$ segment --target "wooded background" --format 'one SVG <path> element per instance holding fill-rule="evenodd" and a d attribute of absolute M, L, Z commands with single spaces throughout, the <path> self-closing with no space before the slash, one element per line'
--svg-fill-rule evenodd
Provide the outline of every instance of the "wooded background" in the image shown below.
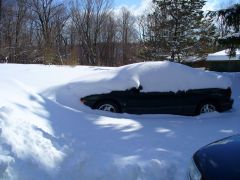
<path fill-rule="evenodd" d="M 154 5 L 146 14 L 139 16 L 135 16 L 126 7 L 117 12 L 114 9 L 110 0 L 71 0 L 67 1 L 53 0 L 0 0 L 0 62 L 20 63 L 61 64 L 73 64 L 116 66 L 146 60 L 162 60 L 168 58 L 179 62 L 190 56 L 204 57 L 209 53 L 219 49 L 216 39 L 225 34 L 227 30 L 222 21 L 216 21 L 212 18 L 206 16 L 201 8 L 205 5 L 205 0 L 153 0 Z"/>

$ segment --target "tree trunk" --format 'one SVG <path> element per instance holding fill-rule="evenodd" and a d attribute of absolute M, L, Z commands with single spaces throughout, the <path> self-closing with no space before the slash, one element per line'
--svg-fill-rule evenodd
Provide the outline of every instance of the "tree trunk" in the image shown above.
<path fill-rule="evenodd" d="M 0 23 L 1 25 L 2 13 L 2 0 L 0 0 Z"/>
<path fill-rule="evenodd" d="M 2 45 L 2 0 L 0 0 L 0 49 Z"/>

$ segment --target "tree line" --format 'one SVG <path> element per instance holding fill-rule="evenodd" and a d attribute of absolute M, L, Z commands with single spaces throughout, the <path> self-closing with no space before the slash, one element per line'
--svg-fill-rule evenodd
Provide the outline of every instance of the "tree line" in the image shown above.
<path fill-rule="evenodd" d="M 0 0 L 0 62 L 25 63 L 60 64 L 77 64 L 94 65 L 117 66 L 145 60 L 161 60 L 167 58 L 179 62 L 190 56 L 195 56 L 204 57 L 208 53 L 213 51 L 217 48 L 216 37 L 220 36 L 220 26 L 216 27 L 213 18 L 205 17 L 202 8 L 205 4 L 205 0 L 153 0 L 154 7 L 147 13 L 138 17 L 134 16 L 127 8 L 122 8 L 118 13 L 114 9 L 111 0 L 72 0 L 68 1 L 52 0 Z"/>

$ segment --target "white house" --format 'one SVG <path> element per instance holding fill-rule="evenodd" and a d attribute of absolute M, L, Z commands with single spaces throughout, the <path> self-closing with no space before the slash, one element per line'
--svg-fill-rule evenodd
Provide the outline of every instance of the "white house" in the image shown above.
<path fill-rule="evenodd" d="M 236 53 L 236 57 L 231 57 L 230 59 L 227 53 L 229 51 L 227 50 L 228 49 L 224 50 L 211 54 L 210 53 L 207 57 L 207 61 L 219 61 L 234 60 L 240 60 L 240 49 L 237 49 Z"/>

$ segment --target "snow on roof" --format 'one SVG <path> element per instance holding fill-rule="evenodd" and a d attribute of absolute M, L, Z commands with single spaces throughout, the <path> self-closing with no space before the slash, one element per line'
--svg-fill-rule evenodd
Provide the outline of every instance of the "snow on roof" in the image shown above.
<path fill-rule="evenodd" d="M 142 85 L 143 89 L 143 92 L 171 92 L 183 91 L 191 89 L 216 88 L 227 88 L 231 86 L 229 79 L 218 74 L 211 72 L 207 72 L 202 70 L 196 69 L 177 63 L 166 61 L 160 62 L 145 62 L 132 64 L 94 74 L 85 78 L 78 79 L 78 80 L 67 85 L 72 92 L 79 97 L 83 97 L 88 95 L 97 94 L 108 93 L 115 90 L 124 90 L 128 89 Z"/>
<path fill-rule="evenodd" d="M 227 53 L 228 53 L 228 52 L 227 48 L 226 50 L 224 50 L 211 54 L 210 53 L 207 57 L 207 61 L 212 61 L 225 60 L 240 60 L 240 49 L 237 49 L 236 53 L 236 57 L 232 57 L 229 59 L 229 57 Z"/>
<path fill-rule="evenodd" d="M 194 62 L 199 61 L 202 59 L 200 57 L 194 56 L 190 56 L 186 57 L 183 61 L 188 62 Z"/>

